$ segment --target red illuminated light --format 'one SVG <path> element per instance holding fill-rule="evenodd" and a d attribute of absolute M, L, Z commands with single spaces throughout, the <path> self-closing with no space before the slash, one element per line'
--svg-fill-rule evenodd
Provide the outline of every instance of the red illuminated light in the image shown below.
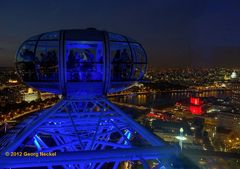
<path fill-rule="evenodd" d="M 155 114 L 150 112 L 150 114 L 149 112 L 146 116 L 149 118 L 153 118 L 161 120 L 166 120 L 166 117 L 164 115 L 160 114 Z"/>
<path fill-rule="evenodd" d="M 203 114 L 202 107 L 200 106 L 190 106 L 190 112 L 193 114 L 198 115 L 202 115 Z"/>
<path fill-rule="evenodd" d="M 201 98 L 198 98 L 190 97 L 190 104 L 197 105 L 201 105 L 202 103 L 203 102 L 199 99 Z"/>

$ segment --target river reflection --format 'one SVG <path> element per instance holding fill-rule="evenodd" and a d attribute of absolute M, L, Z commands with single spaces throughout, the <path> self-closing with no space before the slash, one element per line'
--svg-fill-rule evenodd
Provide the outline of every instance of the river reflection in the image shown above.
<path fill-rule="evenodd" d="M 112 97 L 111 100 L 119 102 L 131 104 L 139 106 L 143 106 L 157 108 L 162 108 L 174 105 L 177 102 L 188 103 L 189 101 L 189 96 L 192 95 L 188 92 L 162 92 L 164 93 L 160 93 L 140 94 L 135 94 L 120 96 Z M 209 92 L 194 93 L 199 97 L 210 97 L 223 98 L 232 96 L 230 91 L 207 91 Z"/>

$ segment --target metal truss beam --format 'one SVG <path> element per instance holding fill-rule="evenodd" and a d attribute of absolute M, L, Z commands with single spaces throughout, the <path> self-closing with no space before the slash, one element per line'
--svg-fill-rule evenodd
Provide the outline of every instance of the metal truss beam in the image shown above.
<path fill-rule="evenodd" d="M 98 151 L 94 150 L 90 151 L 74 152 L 65 152 L 63 153 L 59 152 L 56 157 L 41 157 L 41 156 L 37 158 L 33 157 L 25 158 L 27 157 L 16 157 L 10 158 L 6 157 L 0 158 L 0 161 L 1 167 L 27 167 L 25 166 L 31 167 L 35 167 L 46 166 L 50 164 L 53 166 L 68 164 L 72 164 L 70 165 L 77 164 L 82 163 L 82 164 L 86 163 L 101 162 L 127 161 L 130 159 L 133 161 L 137 160 L 141 160 L 141 157 L 144 157 L 145 160 L 154 159 L 158 156 L 158 159 L 165 159 L 171 155 L 176 154 L 177 154 L 176 150 L 177 149 L 172 146 L 162 146 L 158 147 L 147 147 L 139 149 L 139 148 L 122 149 L 110 150 L 106 150 Z"/>
<path fill-rule="evenodd" d="M 7 133 L 0 141 L 0 145 L 5 145 L 5 147 L 0 147 L 0 161 L 1 167 L 11 167 L 15 168 L 24 167 L 37 167 L 44 166 L 50 168 L 61 165 L 64 168 L 72 168 L 91 169 L 100 168 L 111 162 L 113 168 L 117 168 L 123 161 L 132 161 L 136 160 L 142 163 L 144 168 L 148 168 L 146 160 L 156 160 L 169 159 L 172 155 L 174 156 L 179 152 L 177 147 L 168 145 L 162 140 L 153 135 L 143 127 L 130 118 L 120 109 L 105 98 L 101 97 L 97 97 L 89 100 L 62 100 L 51 108 L 40 112 L 36 112 L 35 115 L 16 126 L 16 134 Z M 5 152 L 23 151 L 35 153 L 48 152 L 57 152 L 57 156 L 53 157 L 45 157 L 41 156 L 37 158 L 35 157 L 5 157 Z"/>

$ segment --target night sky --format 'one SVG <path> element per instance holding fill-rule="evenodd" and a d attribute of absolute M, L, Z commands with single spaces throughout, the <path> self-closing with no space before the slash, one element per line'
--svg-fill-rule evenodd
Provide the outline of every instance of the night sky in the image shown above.
<path fill-rule="evenodd" d="M 0 0 L 0 66 L 13 66 L 15 52 L 22 41 L 35 34 L 55 30 L 71 28 L 78 28 L 83 29 L 89 27 L 95 27 L 100 29 L 123 34 L 133 38 L 140 42 L 145 48 L 149 57 L 149 61 L 150 65 L 160 68 L 173 67 L 199 66 L 204 67 L 240 67 L 240 1 L 220 0 L 117 0 L 113 1 L 107 0 L 88 0 L 84 1 L 80 0 L 73 1 L 69 0 Z"/>

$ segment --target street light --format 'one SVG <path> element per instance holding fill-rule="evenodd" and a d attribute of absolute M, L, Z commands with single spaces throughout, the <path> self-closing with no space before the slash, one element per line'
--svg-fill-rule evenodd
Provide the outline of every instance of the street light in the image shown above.
<path fill-rule="evenodd" d="M 180 131 L 180 135 L 179 136 L 175 136 L 177 137 L 175 138 L 179 140 L 179 144 L 182 151 L 182 145 L 183 141 L 187 139 L 187 138 L 183 136 L 183 132 L 184 132 L 183 128 L 181 127 L 179 131 Z"/>

